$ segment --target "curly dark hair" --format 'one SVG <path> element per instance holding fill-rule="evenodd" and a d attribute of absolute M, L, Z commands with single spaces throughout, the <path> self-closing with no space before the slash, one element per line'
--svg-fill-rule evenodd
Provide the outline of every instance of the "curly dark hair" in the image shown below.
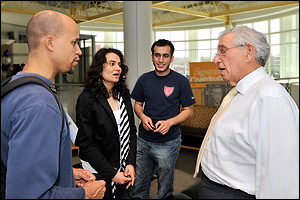
<path fill-rule="evenodd" d="M 118 55 L 120 59 L 121 64 L 120 66 L 122 70 L 118 82 L 114 84 L 114 86 L 112 89 L 112 98 L 117 99 L 119 94 L 124 97 L 124 96 L 129 90 L 126 85 L 125 82 L 126 76 L 128 71 L 128 67 L 125 64 L 124 56 L 120 50 L 112 48 L 101 48 L 101 49 L 97 51 L 93 58 L 92 64 L 90 66 L 86 77 L 85 86 L 84 90 L 90 91 L 95 97 L 99 97 L 100 93 L 103 94 L 104 97 L 109 98 L 109 93 L 108 95 L 107 89 L 103 82 L 103 78 L 101 74 L 103 70 L 103 65 L 107 62 L 106 58 L 106 54 L 110 53 L 114 53 Z"/>

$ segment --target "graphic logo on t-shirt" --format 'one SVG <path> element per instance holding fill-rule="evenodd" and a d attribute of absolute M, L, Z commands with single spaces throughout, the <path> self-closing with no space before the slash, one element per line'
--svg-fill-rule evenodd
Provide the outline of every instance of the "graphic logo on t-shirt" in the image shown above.
<path fill-rule="evenodd" d="M 164 86 L 164 92 L 166 96 L 167 97 L 171 95 L 174 90 L 174 87 L 170 87 Z"/>

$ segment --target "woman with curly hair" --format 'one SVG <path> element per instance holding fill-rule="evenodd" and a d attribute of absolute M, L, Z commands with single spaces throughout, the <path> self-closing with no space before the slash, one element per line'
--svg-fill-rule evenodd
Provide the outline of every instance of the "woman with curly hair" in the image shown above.
<path fill-rule="evenodd" d="M 94 173 L 97 179 L 101 179 L 106 181 L 106 190 L 104 199 L 116 198 L 119 199 L 126 199 L 127 195 L 127 189 L 134 183 L 135 177 L 136 145 L 137 138 L 133 112 L 129 90 L 125 84 L 125 80 L 128 69 L 124 62 L 123 54 L 119 50 L 111 48 L 101 48 L 95 55 L 88 72 L 84 90 L 78 97 L 76 107 L 76 121 L 78 128 L 77 138 L 75 143 L 79 148 L 79 157 L 82 163 L 82 167 Z"/>

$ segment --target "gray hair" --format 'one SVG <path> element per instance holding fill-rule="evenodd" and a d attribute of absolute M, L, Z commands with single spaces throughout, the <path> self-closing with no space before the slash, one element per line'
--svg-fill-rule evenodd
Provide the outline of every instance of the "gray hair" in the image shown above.
<path fill-rule="evenodd" d="M 265 66 L 266 63 L 270 54 L 270 46 L 267 41 L 266 35 L 251 28 L 249 28 L 245 26 L 236 26 L 236 27 L 224 31 L 219 34 L 219 40 L 225 35 L 230 33 L 232 32 L 234 33 L 234 37 L 233 41 L 234 45 L 238 46 L 239 45 L 245 45 L 248 43 L 250 43 L 254 45 L 256 52 L 255 58 L 258 63 L 262 66 Z"/>

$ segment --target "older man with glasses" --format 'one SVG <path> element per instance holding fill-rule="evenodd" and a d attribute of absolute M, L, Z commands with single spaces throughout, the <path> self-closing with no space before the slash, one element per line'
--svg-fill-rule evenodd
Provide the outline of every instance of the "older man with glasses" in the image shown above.
<path fill-rule="evenodd" d="M 278 83 L 267 74 L 264 68 L 270 53 L 270 48 L 265 35 L 245 26 L 239 26 L 221 33 L 219 38 L 218 51 L 213 62 L 217 64 L 223 79 L 231 84 L 236 92 L 227 103 L 226 111 L 223 105 L 227 98 L 225 97 L 219 109 L 213 118 L 203 141 L 198 155 L 196 169 L 194 177 L 202 170 L 199 192 L 199 198 L 226 198 L 230 199 L 267 198 L 299 198 L 299 109 L 289 93 Z"/>

